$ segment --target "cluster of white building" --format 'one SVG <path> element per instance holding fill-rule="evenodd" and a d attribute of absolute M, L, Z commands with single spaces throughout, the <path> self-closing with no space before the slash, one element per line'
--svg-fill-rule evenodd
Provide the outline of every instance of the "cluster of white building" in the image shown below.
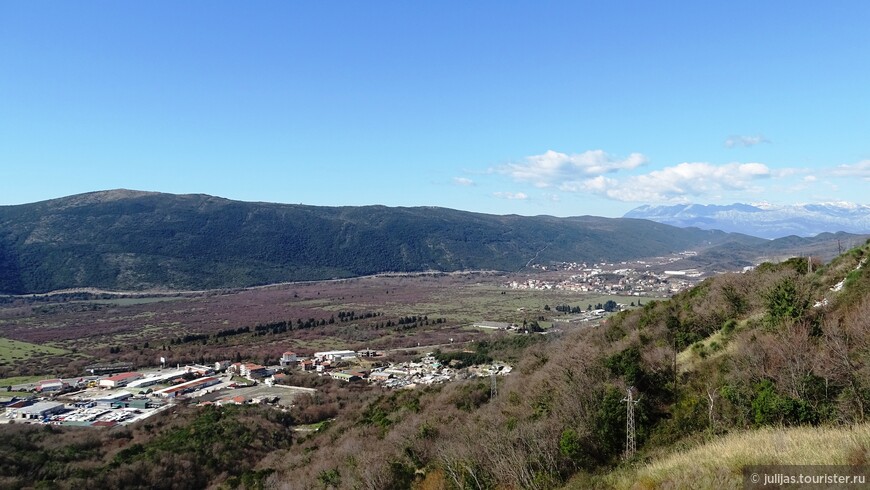
<path fill-rule="evenodd" d="M 483 366 L 472 366 L 466 369 L 455 369 L 449 366 L 442 365 L 430 352 L 418 362 L 408 362 L 392 364 L 388 367 L 375 370 L 369 374 L 368 380 L 388 388 L 412 388 L 418 385 L 428 385 L 448 382 L 458 378 L 466 378 L 482 376 L 489 376 L 493 374 L 505 375 L 511 372 L 512 368 L 504 364 L 495 364 Z"/>

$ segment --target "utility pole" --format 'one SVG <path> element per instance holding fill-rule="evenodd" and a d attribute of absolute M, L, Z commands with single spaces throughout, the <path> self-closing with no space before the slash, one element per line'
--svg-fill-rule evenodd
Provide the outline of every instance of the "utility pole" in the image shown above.
<path fill-rule="evenodd" d="M 626 444 L 624 457 L 626 460 L 633 458 L 636 452 L 635 426 L 634 415 L 634 407 L 641 399 L 633 400 L 633 392 L 634 386 L 627 388 L 627 397 L 622 400 L 622 401 L 627 403 L 627 419 Z"/>

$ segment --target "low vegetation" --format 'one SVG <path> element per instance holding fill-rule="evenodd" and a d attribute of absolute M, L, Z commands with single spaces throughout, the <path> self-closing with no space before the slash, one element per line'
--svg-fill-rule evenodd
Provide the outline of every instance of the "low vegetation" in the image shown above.
<path fill-rule="evenodd" d="M 318 395 L 301 398 L 289 413 L 207 408 L 165 415 L 160 426 L 98 432 L 99 443 L 73 450 L 74 444 L 86 444 L 62 430 L 52 444 L 32 435 L 57 429 L 12 429 L 32 432 L 11 441 L 8 451 L 29 453 L 22 463 L 8 463 L 1 473 L 10 487 L 58 479 L 92 486 L 159 485 L 176 476 L 188 485 L 257 488 L 525 488 L 648 488 L 691 485 L 734 486 L 741 466 L 754 463 L 866 464 L 870 437 L 870 279 L 862 263 L 870 244 L 824 265 L 797 258 L 777 264 L 764 264 L 748 274 L 724 274 L 664 301 L 644 301 L 643 307 L 615 314 L 599 327 L 566 329 L 562 334 L 491 337 L 464 352 L 437 352 L 443 363 L 463 363 L 513 360 L 514 372 L 493 382 L 487 377 L 410 390 L 389 391 L 363 383 L 341 383 L 294 373 L 294 383 L 317 385 Z M 625 455 L 627 390 L 634 396 L 637 454 Z M 230 447 L 226 440 L 237 441 L 238 461 L 225 459 Z M 58 462 L 35 469 L 48 460 Z"/>
<path fill-rule="evenodd" d="M 171 413 L 156 416 L 129 429 L 101 430 L 14 425 L 3 428 L 4 444 L 0 446 L 0 487 L 13 489 L 32 487 L 35 482 L 51 488 L 73 489 L 82 488 L 138 488 L 147 489 L 204 488 L 214 481 L 222 481 L 231 486 L 244 485 L 251 489 L 269 473 L 254 470 L 257 463 L 269 453 L 290 447 L 293 442 L 292 417 L 269 408 L 231 406 L 227 407 L 181 408 Z"/>
<path fill-rule="evenodd" d="M 61 355 L 68 352 L 62 349 L 45 345 L 38 345 L 4 338 L 0 338 L 0 362 L 20 361 L 25 360 L 35 355 L 51 354 L 56 355 Z"/>
<path fill-rule="evenodd" d="M 582 476 L 566 485 L 566 489 L 588 488 L 592 484 L 599 488 L 629 489 L 634 488 L 740 488 L 743 484 L 742 467 L 753 465 L 866 465 L 870 456 L 870 424 L 861 424 L 850 427 L 766 427 L 756 430 L 736 432 L 695 447 L 656 458 L 647 463 L 619 469 L 603 477 L 597 478 Z"/>

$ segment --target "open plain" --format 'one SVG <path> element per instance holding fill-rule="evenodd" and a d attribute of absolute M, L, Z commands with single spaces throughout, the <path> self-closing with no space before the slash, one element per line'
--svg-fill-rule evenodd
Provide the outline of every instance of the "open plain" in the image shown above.
<path fill-rule="evenodd" d="M 34 346 L 18 355 L 5 355 L 0 358 L 0 378 L 22 375 L 77 376 L 94 364 L 129 363 L 137 367 L 156 366 L 162 357 L 169 365 L 248 359 L 267 365 L 276 361 L 284 351 L 292 350 L 303 353 L 342 348 L 386 351 L 431 346 L 459 346 L 494 334 L 471 326 L 474 322 L 489 321 L 520 325 L 538 322 L 543 328 L 571 315 L 555 310 L 559 304 L 587 310 L 611 299 L 627 307 L 650 297 L 547 289 L 511 289 L 508 284 L 564 275 L 557 272 L 532 271 L 513 275 L 489 273 L 397 275 L 287 284 L 254 288 L 151 296 L 147 294 L 61 293 L 53 295 L 4 297 L 0 311 L 0 337 L 7 346 Z"/>

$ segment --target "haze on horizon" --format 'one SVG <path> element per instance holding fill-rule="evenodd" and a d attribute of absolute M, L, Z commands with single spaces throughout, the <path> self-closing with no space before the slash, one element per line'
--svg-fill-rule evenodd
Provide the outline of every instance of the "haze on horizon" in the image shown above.
<path fill-rule="evenodd" d="M 619 216 L 642 204 L 765 202 L 776 204 L 841 201 L 868 204 L 864 193 L 870 179 L 870 101 L 866 2 L 851 1 L 828 5 L 786 2 L 731 2 L 726 5 L 560 2 L 407 4 L 400 2 L 336 5 L 270 2 L 245 7 L 230 2 L 122 4 L 5 3 L 0 9 L 0 205 L 27 203 L 90 191 L 121 188 L 174 193 L 202 193 L 240 200 L 329 205 L 439 206 L 494 214 Z"/>

